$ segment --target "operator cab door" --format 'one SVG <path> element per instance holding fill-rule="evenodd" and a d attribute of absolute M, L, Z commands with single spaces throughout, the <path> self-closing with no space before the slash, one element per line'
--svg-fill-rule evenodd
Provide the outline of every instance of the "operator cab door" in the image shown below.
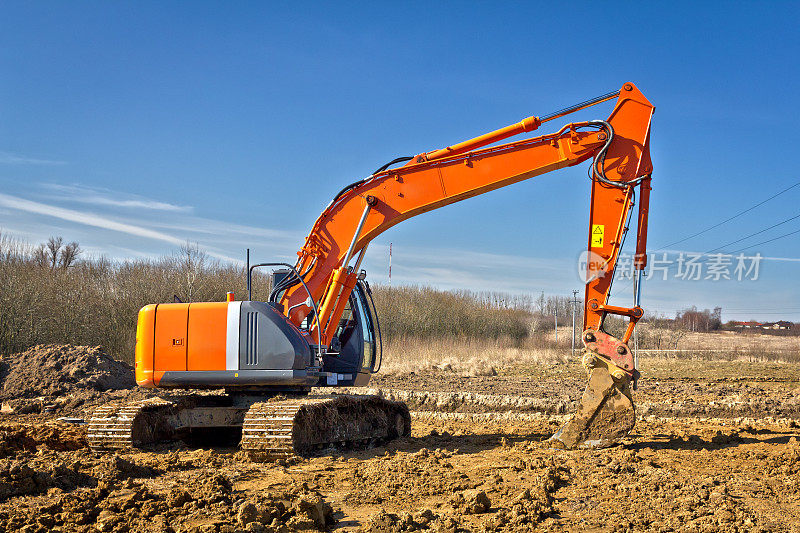
<path fill-rule="evenodd" d="M 370 375 L 376 371 L 379 360 L 379 341 L 376 337 L 376 328 L 375 311 L 367 294 L 368 288 L 365 282 L 359 280 L 352 293 L 335 334 L 335 339 L 329 351 L 324 357 L 324 371 L 336 373 L 336 379 L 328 379 L 325 384 L 344 386 L 363 386 L 368 383 Z"/>

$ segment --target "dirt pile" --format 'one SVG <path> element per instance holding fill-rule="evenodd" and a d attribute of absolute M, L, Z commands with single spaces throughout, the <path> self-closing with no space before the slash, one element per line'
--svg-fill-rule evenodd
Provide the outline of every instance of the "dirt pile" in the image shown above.
<path fill-rule="evenodd" d="M 428 509 L 412 514 L 405 512 L 398 514 L 387 512 L 383 508 L 377 513 L 370 517 L 359 533 L 400 533 L 422 531 L 434 531 L 438 533 L 457 533 L 467 531 L 459 526 L 458 522 L 451 517 L 439 515 Z"/>
<path fill-rule="evenodd" d="M 97 395 L 101 392 L 128 389 L 135 386 L 133 368 L 122 362 L 114 360 L 99 347 L 63 345 L 39 345 L 20 353 L 3 356 L 0 362 L 0 398 L 4 403 L 4 409 L 16 412 L 35 412 L 42 409 L 44 401 L 30 401 L 39 398 L 46 400 L 67 396 L 72 396 L 84 401 Z"/>
<path fill-rule="evenodd" d="M 190 482 L 166 491 L 153 489 L 146 479 L 162 473 L 117 457 L 110 460 L 96 462 L 88 475 L 76 461 L 71 467 L 58 464 L 52 467 L 58 472 L 41 472 L 30 466 L 8 485 L 15 495 L 40 494 L 47 489 L 47 496 L 27 507 L 7 506 L 0 510 L 0 531 L 47 531 L 56 529 L 66 531 L 183 531 L 287 533 L 291 531 L 327 531 L 335 522 L 332 509 L 319 492 L 301 488 L 288 491 L 262 492 L 243 500 L 233 491 L 231 480 L 220 474 L 204 475 Z"/>
<path fill-rule="evenodd" d="M 14 423 L 1 423 L 0 428 L 0 458 L 16 455 L 22 452 L 35 452 L 39 450 L 66 451 L 84 449 L 87 445 L 85 427 L 60 424 L 45 424 L 33 426 Z"/>
<path fill-rule="evenodd" d="M 80 470 L 79 465 L 73 463 L 69 465 L 44 461 L 40 458 L 26 459 L 8 458 L 0 460 L 0 502 L 18 496 L 41 494 L 54 487 L 64 490 L 72 490 L 80 486 L 93 484 L 95 480 Z"/>
<path fill-rule="evenodd" d="M 454 469 L 451 460 L 453 452 L 443 449 L 430 450 L 425 447 L 414 453 L 388 454 L 354 472 L 350 481 L 352 489 L 345 496 L 345 501 L 378 504 L 383 504 L 386 500 L 386 492 L 391 493 L 393 499 L 398 498 L 413 501 L 439 494 L 451 494 L 475 488 L 479 485 L 460 472 Z M 422 478 L 426 479 L 426 483 L 418 483 Z M 385 490 L 376 491 L 374 487 L 380 487 Z"/>
<path fill-rule="evenodd" d="M 335 522 L 332 506 L 324 500 L 320 493 L 308 490 L 307 485 L 298 492 L 268 492 L 255 495 L 239 505 L 236 514 L 236 521 L 239 526 L 249 531 L 279 532 L 288 531 L 316 531 L 329 529 Z"/>
<path fill-rule="evenodd" d="M 86 443 L 85 427 L 56 423 L 28 425 L 8 423 L 0 425 L 0 502 L 17 496 L 45 494 L 55 488 L 59 491 L 69 491 L 83 487 L 96 487 L 103 484 L 114 483 L 133 478 L 150 477 L 162 473 L 160 469 L 138 464 L 116 455 L 96 457 L 89 453 Z"/>
<path fill-rule="evenodd" d="M 522 473 L 522 477 L 528 478 L 527 487 L 505 502 L 505 507 L 501 508 L 485 529 L 492 531 L 528 531 L 535 530 L 538 523 L 557 511 L 553 507 L 554 499 L 553 494 L 559 488 L 568 484 L 570 476 L 570 470 L 563 466 L 555 457 L 536 457 L 532 458 L 521 458 L 511 469 L 516 472 Z M 514 494 L 513 489 L 507 489 L 504 495 L 509 496 Z"/>
<path fill-rule="evenodd" d="M 244 531 L 277 532 L 329 530 L 335 522 L 332 508 L 319 491 L 302 482 L 249 494 L 234 489 L 234 478 L 258 466 L 235 461 L 233 449 L 220 453 L 208 450 L 165 449 L 152 453 L 93 455 L 86 446 L 86 427 L 28 417 L 25 422 L 7 422 L 0 424 L 0 532 L 95 531 L 204 531 L 225 532 Z"/>
<path fill-rule="evenodd" d="M 534 398 L 517 395 L 490 395 L 471 392 L 444 392 L 371 388 L 360 389 L 354 388 L 349 390 L 355 393 L 373 395 L 393 401 L 403 402 L 415 411 L 450 412 L 503 412 L 507 411 L 552 414 L 564 414 L 573 412 L 577 404 L 577 400 L 567 400 L 559 398 Z"/>

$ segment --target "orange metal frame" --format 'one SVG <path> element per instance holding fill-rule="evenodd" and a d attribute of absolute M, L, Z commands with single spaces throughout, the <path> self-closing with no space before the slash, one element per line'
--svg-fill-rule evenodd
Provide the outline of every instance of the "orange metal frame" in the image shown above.
<path fill-rule="evenodd" d="M 511 136 L 537 129 L 542 123 L 581 108 L 577 107 L 544 119 L 530 117 L 518 123 L 462 143 L 419 155 L 405 166 L 383 171 L 345 193 L 323 212 L 314 225 L 298 255 L 297 271 L 308 273 L 303 277 L 314 299 L 320 303 L 318 323 L 322 329 L 324 343 L 329 343 L 358 274 L 343 262 L 362 216 L 367 216 L 351 250 L 351 257 L 363 251 L 370 241 L 394 225 L 413 216 L 554 170 L 579 164 L 597 155 L 607 143 L 606 131 L 583 131 L 587 123 L 569 124 L 554 134 L 487 147 Z M 603 160 L 602 170 L 607 180 L 630 186 L 613 186 L 603 182 L 593 167 L 588 250 L 600 256 L 607 273 L 586 283 L 584 329 L 600 330 L 606 313 L 630 316 L 631 323 L 622 341 L 627 343 L 642 309 L 607 306 L 607 302 L 614 270 L 620 251 L 630 211 L 634 204 L 634 189 L 639 188 L 635 268 L 642 270 L 646 262 L 646 237 L 650 184 L 652 168 L 649 152 L 650 125 L 654 107 L 632 83 L 625 83 L 617 94 L 606 95 L 605 100 L 617 97 L 616 105 L 606 121 L 612 126 L 614 135 Z M 286 310 L 296 305 L 289 318 L 298 326 L 312 309 L 302 303 L 308 298 L 305 289 L 299 284 L 286 291 L 281 300 Z M 602 226 L 603 238 L 592 240 L 592 230 Z"/>

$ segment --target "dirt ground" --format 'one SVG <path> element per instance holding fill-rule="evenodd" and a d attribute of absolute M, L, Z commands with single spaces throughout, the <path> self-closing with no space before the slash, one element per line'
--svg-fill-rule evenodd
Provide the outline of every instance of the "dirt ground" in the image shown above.
<path fill-rule="evenodd" d="M 376 448 L 350 451 L 324 450 L 319 456 L 272 463 L 253 463 L 232 447 L 172 444 L 145 451 L 95 456 L 86 448 L 85 427 L 57 420 L 63 416 L 82 418 L 108 397 L 141 396 L 141 392 L 113 391 L 70 403 L 66 391 L 57 411 L 0 414 L 0 531 L 353 531 L 378 532 L 411 531 L 800 531 L 800 370 L 794 364 L 644 360 L 640 388 L 634 394 L 640 418 L 632 434 L 619 446 L 604 450 L 567 451 L 550 448 L 545 440 L 563 421 L 581 392 L 585 381 L 578 364 L 536 365 L 509 371 L 498 369 L 496 376 L 464 377 L 446 370 L 386 376 L 374 380 L 369 391 L 406 400 L 412 409 L 412 436 Z"/>

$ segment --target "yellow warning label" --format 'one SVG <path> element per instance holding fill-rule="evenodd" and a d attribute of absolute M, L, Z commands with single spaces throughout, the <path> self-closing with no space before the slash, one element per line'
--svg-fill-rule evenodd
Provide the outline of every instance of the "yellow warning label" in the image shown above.
<path fill-rule="evenodd" d="M 593 224 L 592 227 L 590 243 L 591 241 L 591 247 L 602 247 L 604 242 L 604 225 L 597 224 Z"/>

